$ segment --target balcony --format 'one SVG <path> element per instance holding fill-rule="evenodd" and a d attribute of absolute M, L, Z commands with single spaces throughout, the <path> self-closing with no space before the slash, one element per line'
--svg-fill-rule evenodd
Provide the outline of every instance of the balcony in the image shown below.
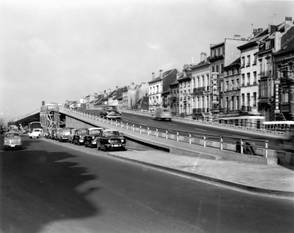
<path fill-rule="evenodd" d="M 281 102 L 280 107 L 281 112 L 290 112 L 290 104 L 288 103 L 282 103 Z"/>
<path fill-rule="evenodd" d="M 272 73 L 272 71 L 270 70 L 266 71 L 261 71 L 259 74 L 261 78 L 264 77 L 271 77 Z"/>
<path fill-rule="evenodd" d="M 221 53 L 221 55 L 214 55 L 209 58 L 209 61 L 212 62 L 225 58 L 224 57 Z"/>
<path fill-rule="evenodd" d="M 241 106 L 241 113 L 247 113 L 251 111 L 252 109 L 252 107 L 250 106 L 243 106 L 245 105 Z"/>
<path fill-rule="evenodd" d="M 194 88 L 193 91 L 193 95 L 203 95 L 206 90 L 206 88 L 204 87 L 197 87 L 199 88 Z"/>

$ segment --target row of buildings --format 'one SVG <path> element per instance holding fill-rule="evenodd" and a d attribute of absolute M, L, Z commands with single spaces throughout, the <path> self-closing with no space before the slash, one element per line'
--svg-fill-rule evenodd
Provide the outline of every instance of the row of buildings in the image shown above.
<path fill-rule="evenodd" d="M 277 25 L 270 25 L 264 29 L 260 28 L 254 29 L 249 38 L 242 38 L 238 36 L 231 38 L 226 38 L 219 43 L 210 45 L 210 54 L 201 53 L 199 63 L 184 65 L 182 70 L 173 69 L 165 71 L 160 70 L 156 76 L 153 72 L 151 79 L 138 85 L 133 83 L 128 86 L 111 90 L 105 90 L 103 93 L 85 97 L 78 103 L 88 109 L 100 104 L 116 105 L 123 109 L 140 109 L 152 111 L 159 107 L 168 107 L 174 115 L 185 116 L 191 116 L 195 119 L 214 119 L 230 123 L 247 125 L 257 123 L 258 119 L 273 120 L 294 120 L 294 29 L 292 17 L 285 17 L 285 21 Z"/>

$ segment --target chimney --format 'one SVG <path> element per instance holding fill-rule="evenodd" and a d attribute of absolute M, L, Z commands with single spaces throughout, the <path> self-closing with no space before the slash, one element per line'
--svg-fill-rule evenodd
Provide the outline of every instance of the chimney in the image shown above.
<path fill-rule="evenodd" d="M 285 23 L 284 21 L 285 25 L 285 31 L 289 29 L 293 24 L 292 19 L 292 17 L 285 17 Z"/>
<path fill-rule="evenodd" d="M 155 74 L 156 73 L 152 72 L 152 80 L 156 79 L 155 78 Z"/>
<path fill-rule="evenodd" d="M 200 62 L 208 60 L 207 59 L 207 54 L 205 52 L 201 52 L 200 55 Z"/>
<path fill-rule="evenodd" d="M 263 28 L 254 28 L 253 31 L 253 35 L 254 37 L 259 34 L 263 31 Z"/>
<path fill-rule="evenodd" d="M 162 71 L 164 70 L 160 69 L 159 71 L 159 75 L 161 79 L 162 77 Z"/>
<path fill-rule="evenodd" d="M 275 32 L 276 30 L 277 32 L 277 27 L 274 25 L 270 25 L 269 24 L 268 29 L 269 34 L 271 34 Z"/>

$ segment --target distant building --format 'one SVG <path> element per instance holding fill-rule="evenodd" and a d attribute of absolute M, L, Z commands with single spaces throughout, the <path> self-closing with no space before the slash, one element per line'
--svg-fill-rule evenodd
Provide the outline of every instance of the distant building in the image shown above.
<path fill-rule="evenodd" d="M 177 80 L 179 84 L 179 113 L 181 116 L 185 116 L 193 114 L 192 113 L 192 98 L 191 79 L 191 74 L 190 65 L 185 65 L 182 72 L 178 74 Z"/>
<path fill-rule="evenodd" d="M 152 80 L 148 82 L 149 86 L 148 97 L 149 95 L 149 109 L 150 111 L 154 111 L 157 107 L 162 107 L 163 105 L 163 96 L 164 98 L 168 97 L 165 95 L 161 95 L 169 90 L 169 85 L 175 81 L 176 81 L 177 74 L 177 70 L 176 69 L 172 69 L 167 71 L 163 73 L 161 69 L 159 75 L 157 78 L 154 73 L 152 74 L 153 78 Z M 167 99 L 165 99 L 166 103 Z"/>
<path fill-rule="evenodd" d="M 170 89 L 168 97 L 169 108 L 170 108 L 172 115 L 179 115 L 179 84 L 177 80 L 170 84 Z"/>
<path fill-rule="evenodd" d="M 226 120 L 230 123 L 232 124 L 239 123 L 235 121 L 240 114 L 240 87 L 241 89 L 240 82 L 240 58 L 237 58 L 236 60 L 229 65 L 224 67 L 224 86 L 223 95 L 224 103 L 224 107 L 221 111 L 220 117 L 224 118 Z"/>
<path fill-rule="evenodd" d="M 201 53 L 200 61 L 198 64 L 194 65 L 191 66 L 191 74 L 192 82 L 191 80 L 192 98 L 192 107 L 193 117 L 196 119 L 203 119 L 208 118 L 211 114 L 210 110 L 211 106 L 211 89 L 210 68 L 210 64 L 208 59 L 206 53 Z"/>
<path fill-rule="evenodd" d="M 279 81 L 275 75 L 274 64 L 274 54 L 282 49 L 288 41 L 282 39 L 293 26 L 293 22 L 291 17 L 286 17 L 284 22 L 278 25 L 268 25 L 270 26 L 261 33 L 266 36 L 259 42 L 257 57 L 258 56 L 259 69 L 260 71 L 259 75 L 260 79 L 259 86 L 259 104 L 258 108 L 260 112 L 264 115 L 266 120 L 281 120 L 285 119 L 279 108 L 280 103 L 279 96 Z"/>
<path fill-rule="evenodd" d="M 211 111 L 217 116 L 222 108 L 224 108 L 223 89 L 224 84 L 223 82 L 223 78 L 224 66 L 228 66 L 238 58 L 240 57 L 240 51 L 237 47 L 245 43 L 247 41 L 243 38 L 225 38 L 224 42 L 214 45 L 210 45 L 210 74 L 212 87 L 211 94 Z"/>
<path fill-rule="evenodd" d="M 294 27 L 292 27 L 282 36 L 281 41 L 282 46 L 280 50 L 273 54 L 275 63 L 274 71 L 275 69 L 275 74 L 274 74 L 276 82 L 278 86 L 277 88 L 279 92 L 276 99 L 276 103 L 279 103 L 275 106 L 277 111 L 282 115 L 282 119 L 287 120 L 294 120 Z"/>

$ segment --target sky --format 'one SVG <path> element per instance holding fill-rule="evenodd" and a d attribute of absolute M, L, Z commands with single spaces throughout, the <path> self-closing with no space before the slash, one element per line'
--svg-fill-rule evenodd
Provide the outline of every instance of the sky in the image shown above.
<path fill-rule="evenodd" d="M 158 73 L 160 69 L 166 70 L 172 68 L 181 69 L 186 64 L 199 61 L 201 52 L 209 53 L 209 45 L 219 43 L 227 37 L 232 37 L 237 34 L 245 37 L 249 36 L 253 28 L 261 27 L 265 28 L 270 24 L 283 22 L 285 16 L 294 16 L 294 1 L 222 0 L 158 0 L 58 0 L 0 0 L 0 118 L 14 118 L 33 111 L 41 106 L 41 101 L 63 103 L 67 100 L 78 100 L 84 96 L 110 88 L 125 86 L 133 82 L 137 83 L 150 81 L 152 77 L 152 72 Z"/>

